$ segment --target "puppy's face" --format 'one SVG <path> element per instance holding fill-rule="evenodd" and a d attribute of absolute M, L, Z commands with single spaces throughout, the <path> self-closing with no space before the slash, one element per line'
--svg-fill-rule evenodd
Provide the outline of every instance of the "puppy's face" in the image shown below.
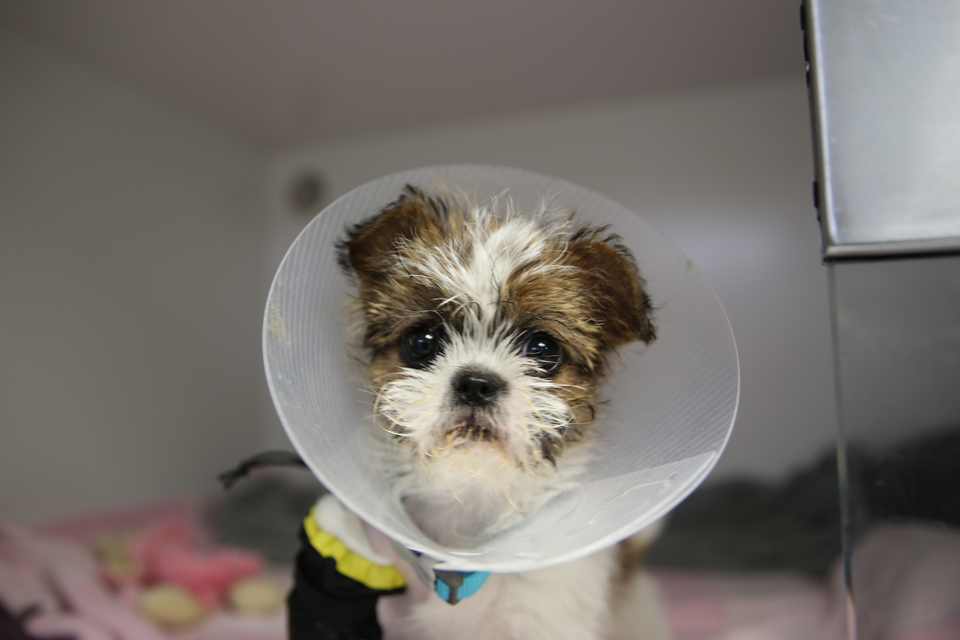
<path fill-rule="evenodd" d="M 408 186 L 400 198 L 373 218 L 352 228 L 340 247 L 341 264 L 355 279 L 363 322 L 362 342 L 369 356 L 369 372 L 376 395 L 376 410 L 382 427 L 394 436 L 397 446 L 428 464 L 458 452 L 494 454 L 525 470 L 558 465 L 567 446 L 589 437 L 594 424 L 596 385 L 610 350 L 633 340 L 651 341 L 655 334 L 649 318 L 649 302 L 633 260 L 615 238 L 595 229 L 572 229 L 568 222 L 551 222 L 545 214 L 530 219 L 511 212 L 503 214 L 472 204 L 439 200 Z"/>

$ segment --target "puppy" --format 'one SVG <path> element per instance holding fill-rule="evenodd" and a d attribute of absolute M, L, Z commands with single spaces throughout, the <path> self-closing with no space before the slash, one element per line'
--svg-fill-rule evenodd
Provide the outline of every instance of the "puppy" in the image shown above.
<path fill-rule="evenodd" d="M 633 340 L 649 343 L 655 339 L 650 300 L 632 254 L 606 229 L 575 225 L 571 215 L 542 210 L 525 217 L 504 199 L 481 203 L 454 196 L 437 197 L 408 185 L 398 199 L 376 216 L 349 229 L 338 248 L 340 264 L 356 285 L 360 338 L 375 399 L 375 415 L 384 433 L 380 455 L 397 499 L 424 534 L 449 548 L 469 548 L 507 529 L 578 479 L 591 460 L 591 442 L 601 411 L 596 392 L 611 353 Z M 645 546 L 649 533 L 629 542 L 564 565 L 524 574 L 494 574 L 476 594 L 452 606 L 434 595 L 412 608 L 402 625 L 410 638 L 509 640 L 588 640 L 614 637 L 615 604 L 628 593 L 641 593 L 646 607 L 652 595 L 629 584 L 638 550 Z M 635 601 L 627 617 L 638 614 Z"/>

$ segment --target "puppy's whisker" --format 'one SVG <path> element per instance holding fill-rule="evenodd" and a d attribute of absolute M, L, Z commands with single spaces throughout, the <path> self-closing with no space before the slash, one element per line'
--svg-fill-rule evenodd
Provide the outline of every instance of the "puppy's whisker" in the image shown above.
<path fill-rule="evenodd" d="M 460 299 L 464 297 L 463 294 L 455 294 L 445 298 L 438 298 L 434 299 L 438 308 L 442 308 L 452 304 L 457 303 Z M 465 300 L 457 307 L 456 311 L 462 310 L 470 301 Z"/>

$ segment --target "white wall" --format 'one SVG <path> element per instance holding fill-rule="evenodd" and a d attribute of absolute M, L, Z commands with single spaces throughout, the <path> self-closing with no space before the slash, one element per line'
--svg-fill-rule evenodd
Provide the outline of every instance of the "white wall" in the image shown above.
<path fill-rule="evenodd" d="M 264 165 L 256 150 L 211 126 L 118 86 L 73 62 L 0 33 L 0 355 L 0 517 L 29 521 L 214 489 L 215 473 L 264 445 L 287 446 L 266 395 L 259 349 L 262 306 L 271 272 L 305 219 L 288 211 L 287 187 L 303 169 L 316 169 L 325 177 L 330 198 L 388 172 L 439 162 L 484 162 L 518 166 L 571 179 L 634 208 L 671 237 L 697 262 L 725 304 L 739 342 L 744 393 L 735 435 L 715 477 L 743 471 L 778 476 L 833 443 L 834 418 L 826 274 L 819 261 L 817 227 L 809 196 L 812 167 L 805 90 L 799 79 L 580 109 L 464 123 L 279 151 Z"/>
<path fill-rule="evenodd" d="M 191 118 L 117 86 L 70 61 L 4 33 L 0 41 L 0 517 L 33 520 L 201 490 L 215 490 L 214 474 L 259 447 L 259 390 L 263 383 L 258 334 L 264 296 L 260 157 L 250 147 Z"/>
<path fill-rule="evenodd" d="M 273 224 L 268 256 L 274 266 L 306 220 L 291 213 L 287 203 L 289 185 L 302 171 L 314 169 L 325 178 L 331 198 L 380 175 L 417 166 L 450 162 L 480 162 L 515 166 L 559 176 L 593 189 L 638 211 L 685 250 L 714 286 L 730 318 L 741 355 L 742 398 L 736 430 L 713 478 L 744 472 L 768 477 L 782 474 L 833 445 L 835 423 L 827 276 L 819 257 L 819 232 L 810 194 L 813 169 L 807 99 L 802 77 L 793 79 L 575 110 L 500 118 L 277 152 L 268 164 L 267 189 Z M 272 427 L 273 444 L 284 444 L 278 427 Z"/>

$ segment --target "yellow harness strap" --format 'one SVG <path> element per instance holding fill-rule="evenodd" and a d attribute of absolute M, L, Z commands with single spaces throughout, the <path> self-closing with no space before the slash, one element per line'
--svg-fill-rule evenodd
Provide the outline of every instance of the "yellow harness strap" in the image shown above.
<path fill-rule="evenodd" d="M 393 565 L 379 565 L 352 551 L 339 539 L 320 528 L 314 517 L 314 510 L 312 509 L 303 524 L 306 535 L 314 549 L 322 555 L 334 560 L 338 572 L 372 589 L 387 591 L 401 588 L 407 584 L 402 573 Z"/>

